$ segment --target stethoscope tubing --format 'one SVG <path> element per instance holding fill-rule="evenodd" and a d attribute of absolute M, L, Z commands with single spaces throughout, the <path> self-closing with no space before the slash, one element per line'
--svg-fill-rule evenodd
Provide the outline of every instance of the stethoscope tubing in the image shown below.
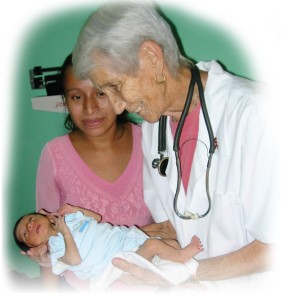
<path fill-rule="evenodd" d="M 192 74 L 186 100 L 178 125 L 175 135 L 174 141 L 173 148 L 175 155 L 177 170 L 177 186 L 173 202 L 173 207 L 176 214 L 179 218 L 187 220 L 203 218 L 210 212 L 211 208 L 211 199 L 209 189 L 209 176 L 211 165 L 212 158 L 214 151 L 215 153 L 216 144 L 212 128 L 207 109 L 205 101 L 203 85 L 202 84 L 200 75 L 199 70 L 195 65 L 191 70 L 191 74 Z M 208 207 L 205 213 L 201 214 L 189 212 L 185 212 L 184 214 L 180 213 L 178 209 L 178 198 L 180 190 L 181 184 L 181 180 L 182 176 L 179 155 L 179 150 L 180 138 L 184 124 L 186 118 L 192 101 L 194 90 L 195 84 L 197 84 L 200 102 L 204 119 L 207 129 L 209 137 L 210 142 L 210 146 L 205 179 L 205 183 L 206 191 L 208 202 Z M 162 172 L 162 165 L 166 168 L 168 161 L 168 157 L 163 156 L 166 151 L 166 130 L 167 116 L 161 116 L 159 122 L 158 145 L 158 153 L 160 153 L 160 159 L 154 159 L 152 163 L 153 168 L 158 168 L 158 171 L 161 176 L 166 176 L 165 170 Z"/>
<path fill-rule="evenodd" d="M 206 105 L 204 93 L 204 90 L 200 76 L 199 70 L 196 66 L 193 70 L 193 75 L 196 79 L 195 78 L 198 88 L 199 97 L 203 115 L 208 133 L 210 142 L 210 146 L 209 153 L 212 153 L 212 155 L 215 151 L 215 140 L 208 112 Z"/>
<path fill-rule="evenodd" d="M 199 71 L 196 66 L 191 69 L 192 76 L 187 96 L 187 98 L 178 126 L 175 136 L 174 143 L 173 147 L 175 154 L 177 169 L 177 187 L 173 203 L 173 207 L 176 214 L 179 218 L 187 220 L 205 218 L 203 217 L 207 216 L 211 209 L 211 198 L 209 190 L 209 175 L 213 153 L 215 152 L 215 140 L 212 128 L 207 109 L 205 101 L 203 85 L 202 84 Z M 185 212 L 184 214 L 180 213 L 178 209 L 178 198 L 181 185 L 181 171 L 179 155 L 179 142 L 183 126 L 192 100 L 194 89 L 195 83 L 197 84 L 202 111 L 209 136 L 210 144 L 209 154 L 205 179 L 205 183 L 206 191 L 208 202 L 208 207 L 205 213 L 201 214 L 189 212 Z"/>

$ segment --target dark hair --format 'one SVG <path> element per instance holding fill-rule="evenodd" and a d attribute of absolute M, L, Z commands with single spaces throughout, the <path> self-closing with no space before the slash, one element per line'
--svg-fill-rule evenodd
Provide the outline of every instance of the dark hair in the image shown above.
<path fill-rule="evenodd" d="M 72 62 L 72 54 L 69 54 L 62 65 L 58 75 L 58 80 L 60 93 L 63 97 L 64 100 L 65 98 L 65 90 L 64 88 L 65 74 L 68 67 L 73 65 Z M 116 121 L 118 124 L 122 124 L 130 122 L 136 124 L 138 124 L 126 110 L 124 112 L 119 115 L 117 115 Z M 72 119 L 70 115 L 71 114 L 68 114 L 65 119 L 64 124 L 65 128 L 68 130 L 72 131 L 77 130 L 77 128 Z"/>
<path fill-rule="evenodd" d="M 22 219 L 26 216 L 31 215 L 43 215 L 43 214 L 35 212 L 31 213 L 24 215 L 17 220 L 14 226 L 13 231 L 13 235 L 15 242 L 20 249 L 25 252 L 26 252 L 31 248 L 24 243 L 24 242 L 19 241 L 16 235 L 17 228 Z"/>

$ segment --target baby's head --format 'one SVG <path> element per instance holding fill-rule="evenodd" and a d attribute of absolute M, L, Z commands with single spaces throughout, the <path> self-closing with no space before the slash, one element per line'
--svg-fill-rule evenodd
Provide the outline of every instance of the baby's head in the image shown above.
<path fill-rule="evenodd" d="M 48 216 L 40 213 L 31 213 L 25 215 L 18 219 L 18 220 L 15 224 L 13 232 L 14 239 L 19 248 L 26 253 L 30 248 L 34 248 L 40 246 L 41 246 L 47 242 L 49 238 L 48 229 L 51 223 L 50 222 Z"/>

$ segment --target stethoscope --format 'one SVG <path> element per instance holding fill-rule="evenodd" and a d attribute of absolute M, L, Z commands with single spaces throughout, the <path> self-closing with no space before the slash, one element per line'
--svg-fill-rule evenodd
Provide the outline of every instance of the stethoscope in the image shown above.
<path fill-rule="evenodd" d="M 202 84 L 200 74 L 198 69 L 195 65 L 191 70 L 192 75 L 186 100 L 178 125 L 175 135 L 174 140 L 173 149 L 175 153 L 177 170 L 177 187 L 176 192 L 174 198 L 173 207 L 176 214 L 179 218 L 187 220 L 193 219 L 197 219 L 205 217 L 210 212 L 211 208 L 211 199 L 209 191 L 209 173 L 211 165 L 212 157 L 214 153 L 216 148 L 217 142 L 214 136 L 207 109 L 205 101 L 203 85 Z M 210 142 L 210 146 L 205 179 L 206 192 L 208 201 L 208 207 L 205 213 L 201 214 L 188 211 L 185 211 L 184 214 L 180 213 L 178 209 L 178 196 L 180 191 L 181 181 L 181 171 L 179 155 L 179 143 L 182 130 L 192 99 L 194 91 L 195 84 L 197 84 L 202 111 L 207 129 L 209 137 Z M 152 167 L 157 168 L 160 175 L 166 177 L 166 169 L 168 164 L 169 158 L 167 157 L 166 140 L 166 132 L 167 116 L 161 116 L 159 120 L 158 141 L 158 153 L 160 154 L 160 158 L 157 158 L 152 161 Z"/>

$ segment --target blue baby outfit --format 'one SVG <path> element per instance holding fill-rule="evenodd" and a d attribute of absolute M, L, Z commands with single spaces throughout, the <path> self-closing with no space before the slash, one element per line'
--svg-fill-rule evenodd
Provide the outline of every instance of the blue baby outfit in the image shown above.
<path fill-rule="evenodd" d="M 99 223 L 93 218 L 85 216 L 82 212 L 79 211 L 65 216 L 65 221 L 71 232 L 75 241 L 82 260 L 81 264 L 75 266 L 71 266 L 57 260 L 64 255 L 65 249 L 65 245 L 63 237 L 60 233 L 56 236 L 52 236 L 49 240 L 49 247 L 52 266 L 52 270 L 56 275 L 60 274 L 66 270 L 70 270 L 74 272 L 78 278 L 84 280 L 98 276 L 118 253 L 126 251 L 136 251 L 143 242 L 149 237 L 136 227 L 134 226 L 129 228 L 125 226 L 113 226 L 108 223 Z"/>

